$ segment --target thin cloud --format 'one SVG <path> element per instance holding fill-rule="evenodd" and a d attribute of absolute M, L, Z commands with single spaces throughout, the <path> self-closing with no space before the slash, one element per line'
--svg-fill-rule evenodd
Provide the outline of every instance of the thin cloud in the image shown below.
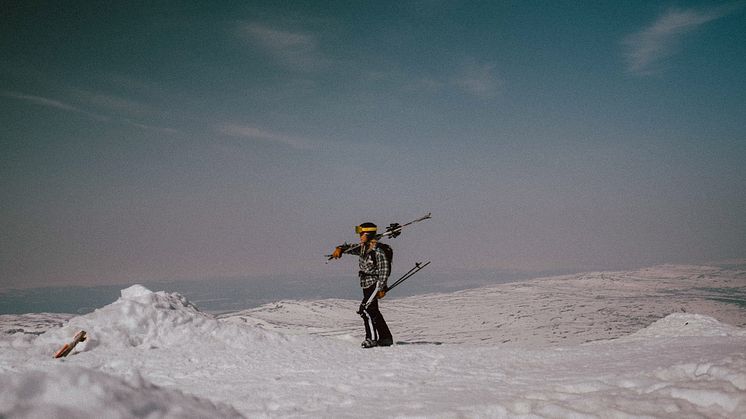
<path fill-rule="evenodd" d="M 77 107 L 61 101 L 53 99 L 32 95 L 15 92 L 1 92 L 2 96 L 4 96 L 20 100 L 37 105 L 48 107 L 69 112 L 77 113 L 86 115 L 99 120 L 111 120 L 108 117 L 89 112 Z"/>
<path fill-rule="evenodd" d="M 492 98 L 498 94 L 499 88 L 502 83 L 497 74 L 495 65 L 489 63 L 483 64 L 472 61 L 465 64 L 458 75 L 454 78 L 453 83 L 466 93 L 481 98 Z"/>
<path fill-rule="evenodd" d="M 436 95 L 448 92 L 459 92 L 466 95 L 484 99 L 492 98 L 498 95 L 503 84 L 503 80 L 499 76 L 494 63 L 480 63 L 473 59 L 467 59 L 462 65 L 449 72 L 442 74 L 414 74 L 396 70 L 380 71 L 366 71 L 363 76 L 364 81 L 375 84 L 378 90 L 381 85 L 394 86 L 402 91 L 419 94 Z"/>
<path fill-rule="evenodd" d="M 224 124 L 216 127 L 216 131 L 221 134 L 233 137 L 243 138 L 262 141 L 291 147 L 297 149 L 309 149 L 313 148 L 317 145 L 309 140 L 304 138 L 291 136 L 280 133 L 267 131 L 251 126 L 235 124 Z"/>
<path fill-rule="evenodd" d="M 123 123 L 144 130 L 149 130 L 172 134 L 179 132 L 171 128 L 158 127 L 137 122 L 125 117 L 110 117 L 85 110 L 81 108 L 59 100 L 16 92 L 11 92 L 3 91 L 0 95 L 11 98 L 24 101 L 28 103 L 83 115 L 87 116 L 98 121 L 115 122 Z M 118 110 L 126 109 L 130 111 L 134 109 L 141 113 L 144 112 L 143 107 L 133 102 L 122 100 L 112 96 L 87 93 L 85 99 L 94 104 Z"/>
<path fill-rule="evenodd" d="M 162 133 L 171 134 L 177 134 L 181 132 L 177 129 L 166 127 L 162 127 L 145 124 L 133 121 L 127 118 L 120 118 L 121 122 L 122 122 L 137 128 L 148 131 L 154 131 Z"/>
<path fill-rule="evenodd" d="M 316 71 L 325 69 L 330 65 L 330 61 L 321 51 L 317 37 L 311 33 L 293 32 L 274 28 L 262 23 L 250 22 L 239 25 L 238 33 L 243 38 L 272 56 L 283 65 L 294 70 L 305 71 Z"/>
<path fill-rule="evenodd" d="M 431 93 L 436 93 L 441 92 L 444 86 L 444 83 L 434 78 L 430 77 L 421 77 L 410 83 L 409 89 L 420 92 Z"/>
<path fill-rule="evenodd" d="M 676 54 L 681 49 L 682 38 L 686 35 L 697 30 L 705 24 L 723 17 L 731 13 L 739 7 L 729 6 L 706 10 L 698 10 L 690 9 L 684 10 L 672 9 L 663 14 L 651 25 L 636 33 L 629 35 L 623 40 L 624 52 L 628 72 L 640 75 L 648 75 L 658 72 L 664 60 Z"/>
<path fill-rule="evenodd" d="M 113 111 L 126 113 L 132 115 L 150 115 L 160 113 L 155 109 L 148 105 L 138 102 L 111 95 L 93 92 L 81 91 L 81 96 L 93 106 L 105 108 Z"/>

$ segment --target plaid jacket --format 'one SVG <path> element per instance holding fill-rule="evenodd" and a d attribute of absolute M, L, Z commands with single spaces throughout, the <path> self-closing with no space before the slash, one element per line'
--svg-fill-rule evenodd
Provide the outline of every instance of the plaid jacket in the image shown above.
<path fill-rule="evenodd" d="M 356 249 L 351 250 L 349 254 L 355 254 L 359 256 L 359 267 L 360 287 L 367 288 L 373 285 L 378 285 L 381 290 L 385 286 L 391 271 L 391 267 L 384 253 L 380 248 L 376 247 L 372 249 L 367 249 L 367 246 L 361 246 Z M 366 247 L 366 251 L 362 250 Z"/>

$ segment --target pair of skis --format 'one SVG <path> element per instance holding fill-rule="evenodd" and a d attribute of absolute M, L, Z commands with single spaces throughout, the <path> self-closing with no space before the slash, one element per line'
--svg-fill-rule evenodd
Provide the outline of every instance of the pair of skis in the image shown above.
<path fill-rule="evenodd" d="M 385 232 L 377 234 L 374 238 L 375 240 L 379 240 L 383 238 L 395 238 L 400 235 L 403 228 L 415 223 L 432 218 L 431 217 L 431 213 L 429 213 L 424 216 L 404 224 L 393 223 L 388 226 Z M 362 246 L 360 243 L 356 244 L 350 244 L 345 242 L 342 246 L 338 246 L 344 248 L 343 253 L 348 253 Z M 325 255 L 327 257 L 327 261 L 333 259 L 332 255 Z"/>

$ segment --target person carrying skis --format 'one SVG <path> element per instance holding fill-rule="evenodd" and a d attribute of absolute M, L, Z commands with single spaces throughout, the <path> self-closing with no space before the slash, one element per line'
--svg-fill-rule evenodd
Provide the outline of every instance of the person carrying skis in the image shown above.
<path fill-rule="evenodd" d="M 363 298 L 357 313 L 364 319 L 365 339 L 361 345 L 364 349 L 379 346 L 389 346 L 393 344 L 393 339 L 390 331 L 378 307 L 378 299 L 384 296 L 388 278 L 391 271 L 391 265 L 383 248 L 384 244 L 379 245 L 376 240 L 377 226 L 372 223 L 364 223 L 356 227 L 356 232 L 360 237 L 360 247 L 349 249 L 344 246 L 338 246 L 331 255 L 332 258 L 340 258 L 345 252 L 359 256 L 359 273 L 360 285 L 363 290 Z"/>

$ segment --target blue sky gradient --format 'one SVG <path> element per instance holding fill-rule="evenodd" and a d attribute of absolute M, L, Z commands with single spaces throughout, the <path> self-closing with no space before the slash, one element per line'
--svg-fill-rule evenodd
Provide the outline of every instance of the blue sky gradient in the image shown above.
<path fill-rule="evenodd" d="M 404 222 L 432 211 L 433 217 L 394 241 L 399 271 L 407 271 L 410 261 L 432 259 L 434 272 L 467 275 L 469 271 L 572 271 L 630 268 L 660 263 L 698 263 L 746 258 L 746 28 L 745 2 L 265 2 L 100 3 L 94 2 L 11 2 L 0 17 L 0 228 L 0 287 L 84 285 L 271 275 L 338 276 L 355 268 L 346 260 L 325 264 L 323 256 L 342 240 L 354 241 L 354 224 Z"/>

